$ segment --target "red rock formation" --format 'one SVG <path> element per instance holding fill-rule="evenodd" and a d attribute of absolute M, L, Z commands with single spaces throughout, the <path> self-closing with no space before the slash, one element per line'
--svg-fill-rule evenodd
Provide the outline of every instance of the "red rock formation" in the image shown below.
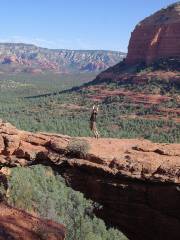
<path fill-rule="evenodd" d="M 180 148 L 180 144 L 158 144 L 142 139 L 101 139 L 97 140 L 90 138 L 79 138 L 86 140 L 90 147 L 88 153 L 74 156 L 67 151 L 68 144 L 72 139 L 71 137 L 58 134 L 42 133 L 32 133 L 18 130 L 8 123 L 0 122 L 0 161 L 1 165 L 6 166 L 30 165 L 36 163 L 46 163 L 56 166 L 57 171 L 63 175 L 69 185 L 82 192 L 89 198 L 100 203 L 104 207 L 95 213 L 105 220 L 109 225 L 116 226 L 127 235 L 130 239 L 146 240 L 159 240 L 180 239 Z M 2 167 L 1 171 L 6 170 Z"/>
<path fill-rule="evenodd" d="M 4 57 L 3 62 L 1 63 L 5 64 L 18 63 L 19 63 L 19 62 L 18 58 L 14 55 L 10 56 L 8 56 Z"/>
<path fill-rule="evenodd" d="M 65 238 L 65 229 L 63 225 L 55 223 L 56 222 L 45 220 L 43 220 L 26 212 L 9 206 L 9 205 L 2 203 L 0 203 L 0 239 L 3 240 L 11 239 L 16 240 L 37 240 L 41 239 L 54 240 L 64 240 Z"/>
<path fill-rule="evenodd" d="M 167 8 L 159 11 L 147 18 L 140 22 L 132 33 L 128 49 L 128 53 L 126 61 L 129 64 L 135 64 L 143 61 L 148 64 L 159 58 L 176 57 L 180 57 L 180 1 L 178 3 L 171 5 Z"/>

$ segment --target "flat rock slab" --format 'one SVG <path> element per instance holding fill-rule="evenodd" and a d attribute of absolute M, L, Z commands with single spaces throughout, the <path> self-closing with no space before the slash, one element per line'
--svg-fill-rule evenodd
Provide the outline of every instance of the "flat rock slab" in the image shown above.
<path fill-rule="evenodd" d="M 168 144 L 152 143 L 151 141 L 143 139 L 126 139 L 104 138 L 97 139 L 88 137 L 78 137 L 74 138 L 66 135 L 51 133 L 33 133 L 20 130 L 17 129 L 9 123 L 1 122 L 0 125 L 0 161 L 3 166 L 21 166 L 30 165 L 35 161 L 51 161 L 54 165 L 59 165 L 65 162 L 71 166 L 80 168 L 85 167 L 103 171 L 107 174 L 113 175 L 119 177 L 123 176 L 134 179 L 145 180 L 160 182 L 169 182 L 179 184 L 180 182 L 180 144 Z M 81 153 L 77 156 L 73 156 L 67 152 L 68 144 L 73 140 L 78 142 L 80 140 L 89 145 L 89 150 L 85 154 Z"/>

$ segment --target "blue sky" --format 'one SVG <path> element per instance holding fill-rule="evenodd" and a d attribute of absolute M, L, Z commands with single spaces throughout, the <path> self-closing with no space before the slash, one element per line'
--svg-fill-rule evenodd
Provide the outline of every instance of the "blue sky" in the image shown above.
<path fill-rule="evenodd" d="M 51 48 L 82 49 L 101 49 L 127 51 L 127 47 L 131 32 L 139 21 L 163 7 L 175 2 L 175 0 L 6 0 L 1 1 L 0 16 L 0 42 L 18 42 L 33 43 L 40 46 Z"/>

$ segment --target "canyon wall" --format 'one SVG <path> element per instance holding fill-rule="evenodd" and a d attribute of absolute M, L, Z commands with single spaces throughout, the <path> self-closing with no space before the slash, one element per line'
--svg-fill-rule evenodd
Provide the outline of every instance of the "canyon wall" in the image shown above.
<path fill-rule="evenodd" d="M 110 226 L 116 227 L 122 231 L 129 239 L 136 240 L 163 240 L 169 240 L 171 239 L 176 240 L 180 239 L 180 210 L 179 205 L 180 197 L 180 193 L 176 185 L 172 184 L 161 184 L 160 182 L 154 183 L 136 181 L 132 181 L 129 179 L 115 177 L 102 172 L 97 169 L 92 169 L 85 166 L 79 168 L 65 168 L 61 173 L 67 181 L 68 184 L 74 189 L 83 192 L 87 198 L 89 198 L 99 203 L 102 207 L 102 209 L 96 211 L 97 216 L 105 220 L 106 223 Z"/>

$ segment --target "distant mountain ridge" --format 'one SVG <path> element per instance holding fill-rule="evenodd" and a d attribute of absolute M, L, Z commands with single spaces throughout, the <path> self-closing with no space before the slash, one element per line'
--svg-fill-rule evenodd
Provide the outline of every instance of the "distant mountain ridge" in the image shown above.
<path fill-rule="evenodd" d="M 126 55 L 125 53 L 116 51 L 100 50 L 77 50 L 55 49 L 51 49 L 39 47 L 31 44 L 17 43 L 0 43 L 0 66 L 2 69 L 4 65 L 12 66 L 11 70 L 15 71 L 39 72 L 49 70 L 60 72 L 65 72 L 82 71 L 80 72 L 89 71 L 100 71 L 104 70 L 113 65 L 121 61 Z"/>

